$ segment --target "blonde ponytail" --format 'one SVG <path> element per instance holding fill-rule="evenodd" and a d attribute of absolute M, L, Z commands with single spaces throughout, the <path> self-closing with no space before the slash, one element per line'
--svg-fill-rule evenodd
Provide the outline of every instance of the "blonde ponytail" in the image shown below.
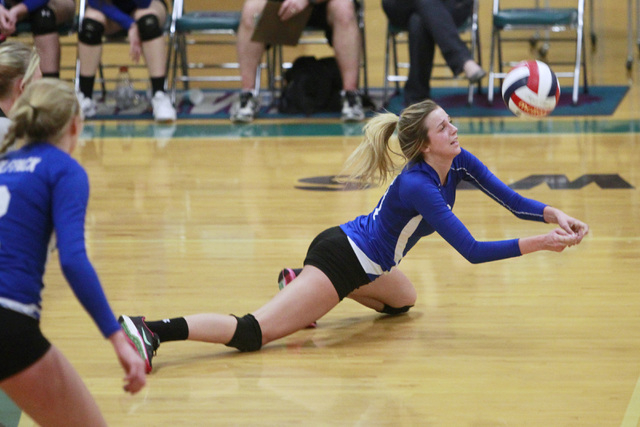
<path fill-rule="evenodd" d="M 0 100 L 10 94 L 16 79 L 22 79 L 22 84 L 26 87 L 31 81 L 39 68 L 40 62 L 40 58 L 35 49 L 28 46 L 20 42 L 13 41 L 9 41 L 0 45 Z"/>
<path fill-rule="evenodd" d="M 346 161 L 342 176 L 346 174 L 348 178 L 340 178 L 341 181 L 350 183 L 357 182 L 362 187 L 371 184 L 382 184 L 399 171 L 410 161 L 419 161 L 422 157 L 422 148 L 429 143 L 425 117 L 440 106 L 431 100 L 426 100 L 407 107 L 399 117 L 392 113 L 381 113 L 372 118 L 364 127 L 364 139 Z M 394 150 L 396 141 L 399 145 L 399 151 Z M 397 137 L 392 136 L 397 130 Z"/>
<path fill-rule="evenodd" d="M 392 154 L 400 155 L 390 149 L 389 145 L 396 128 L 399 117 L 392 113 L 383 113 L 377 115 L 368 122 L 364 127 L 364 139 L 346 161 L 344 169 L 349 175 L 348 182 L 358 182 L 363 186 L 370 184 L 380 184 L 385 182 L 390 174 L 396 171 L 397 167 L 391 155 Z"/>
<path fill-rule="evenodd" d="M 70 83 L 57 79 L 45 78 L 31 83 L 13 105 L 9 117 L 12 123 L 6 136 L 0 148 L 0 153 L 4 153 L 17 139 L 23 139 L 28 143 L 36 141 L 44 141 L 56 144 L 74 118 L 81 114 L 74 88 Z"/>

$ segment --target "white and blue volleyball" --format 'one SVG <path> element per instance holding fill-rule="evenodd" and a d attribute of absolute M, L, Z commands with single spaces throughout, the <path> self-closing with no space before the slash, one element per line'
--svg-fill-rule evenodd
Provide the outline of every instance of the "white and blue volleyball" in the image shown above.
<path fill-rule="evenodd" d="M 547 64 L 536 60 L 522 61 L 507 73 L 502 86 L 502 94 L 504 102 L 512 113 L 519 117 L 541 118 L 547 116 L 556 108 L 560 95 L 560 88 L 557 77 Z"/>

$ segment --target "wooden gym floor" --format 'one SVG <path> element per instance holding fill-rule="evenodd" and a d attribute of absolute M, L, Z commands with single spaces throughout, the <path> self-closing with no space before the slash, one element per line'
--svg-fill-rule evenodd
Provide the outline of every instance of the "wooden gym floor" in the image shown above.
<path fill-rule="evenodd" d="M 132 398 L 121 391 L 122 372 L 110 347 L 77 302 L 61 274 L 54 254 L 45 277 L 43 330 L 79 371 L 112 426 L 432 426 L 436 427 L 551 426 L 637 426 L 640 419 L 640 296 L 637 277 L 640 273 L 640 117 L 637 48 L 632 72 L 625 71 L 626 27 L 617 23 L 627 4 L 595 1 L 597 46 L 589 55 L 591 84 L 631 86 L 629 92 L 613 117 L 546 118 L 535 132 L 521 130 L 518 119 L 459 119 L 461 144 L 481 158 L 505 183 L 525 183 L 521 193 L 558 207 L 590 224 L 591 232 L 581 245 L 559 254 L 546 252 L 482 265 L 470 265 L 437 235 L 423 239 L 400 265 L 418 289 L 418 302 L 408 315 L 388 319 L 347 299 L 320 321 L 317 329 L 305 330 L 271 344 L 258 353 L 242 354 L 222 346 L 198 343 L 164 343 L 160 348 L 145 390 Z M 86 227 L 88 249 L 116 315 L 123 313 L 155 319 L 209 311 L 242 315 L 257 308 L 277 292 L 276 274 L 284 266 L 300 266 L 308 244 L 319 231 L 373 210 L 384 188 L 361 191 L 308 191 L 302 179 L 333 176 L 359 141 L 359 133 L 335 135 L 336 122 L 310 118 L 320 131 L 311 137 L 292 120 L 276 124 L 263 119 L 240 130 L 223 122 L 178 122 L 182 136 L 155 139 L 151 123 L 87 123 L 86 136 L 75 155 L 88 172 L 93 186 Z M 455 211 L 477 239 L 502 239 L 546 233 L 552 226 L 518 220 L 479 192 L 460 190 Z M 371 86 L 381 86 L 381 47 L 383 18 L 378 1 L 366 1 Z M 488 62 L 489 2 L 482 4 L 483 48 Z M 331 190 L 316 178 L 315 190 Z M 33 425 L 25 415 L 19 425 Z M 546 182 L 527 179 L 545 175 Z"/>

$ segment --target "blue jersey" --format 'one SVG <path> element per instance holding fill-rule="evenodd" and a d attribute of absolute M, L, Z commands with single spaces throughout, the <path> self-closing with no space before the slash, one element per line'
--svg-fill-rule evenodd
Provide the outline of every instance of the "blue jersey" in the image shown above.
<path fill-rule="evenodd" d="M 396 266 L 421 237 L 437 232 L 466 259 L 473 263 L 492 261 L 521 255 L 517 239 L 486 242 L 476 241 L 465 226 L 452 211 L 454 205 L 457 185 L 463 180 L 470 182 L 521 219 L 543 221 L 543 211 L 546 205 L 523 197 L 511 189 L 491 173 L 485 165 L 469 152 L 463 149 L 454 159 L 445 183 L 443 186 L 436 171 L 424 161 L 409 164 L 394 180 L 380 200 L 374 211 L 341 225 L 363 267 L 372 280 Z"/>
<path fill-rule="evenodd" d="M 89 194 L 89 184 L 87 174 L 81 166 L 66 153 L 48 143 L 40 142 L 31 144 L 0 157 L 0 306 L 17 311 L 38 319 L 40 315 L 43 279 L 50 241 L 55 230 L 61 268 L 66 278 L 80 302 L 92 317 L 105 337 L 109 336 L 120 328 L 104 294 L 97 275 L 87 256 L 84 237 L 84 223 Z"/>

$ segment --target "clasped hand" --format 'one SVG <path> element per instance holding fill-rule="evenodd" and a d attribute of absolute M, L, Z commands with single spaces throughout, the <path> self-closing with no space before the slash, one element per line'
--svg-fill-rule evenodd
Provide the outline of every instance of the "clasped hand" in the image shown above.
<path fill-rule="evenodd" d="M 4 6 L 0 5 L 0 34 L 7 36 L 12 35 L 16 30 L 17 20 L 17 16 L 9 10 L 7 10 Z"/>

